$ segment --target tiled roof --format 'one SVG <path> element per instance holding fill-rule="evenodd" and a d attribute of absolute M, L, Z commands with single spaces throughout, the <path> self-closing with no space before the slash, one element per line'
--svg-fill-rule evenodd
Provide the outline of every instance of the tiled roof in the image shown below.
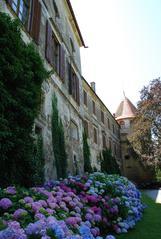
<path fill-rule="evenodd" d="M 124 99 L 125 100 L 122 100 L 115 114 L 115 116 L 116 120 L 128 118 L 132 118 L 135 117 L 137 109 L 136 108 L 126 96 Z"/>

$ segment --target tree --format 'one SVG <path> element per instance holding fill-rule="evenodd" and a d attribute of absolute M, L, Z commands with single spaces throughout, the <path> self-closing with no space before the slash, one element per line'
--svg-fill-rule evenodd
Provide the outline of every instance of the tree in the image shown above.
<path fill-rule="evenodd" d="M 112 156 L 111 150 L 110 150 L 106 148 L 106 150 L 105 148 L 102 152 L 102 154 L 100 154 L 101 166 L 101 171 L 104 172 L 108 173 L 109 174 L 120 174 L 120 170 L 115 158 L 115 157 Z"/>
<path fill-rule="evenodd" d="M 52 141 L 54 154 L 56 163 L 57 177 L 60 178 L 65 178 L 67 175 L 67 157 L 65 147 L 64 130 L 62 122 L 60 116 L 59 118 L 59 113 L 57 107 L 57 99 L 55 95 L 54 94 L 52 101 Z"/>
<path fill-rule="evenodd" d="M 157 166 L 161 167 L 161 146 L 160 148 L 161 142 L 161 82 L 160 77 L 156 79 L 152 80 L 148 86 L 144 87 L 141 91 L 140 101 L 138 103 L 138 109 L 136 117 L 133 122 L 133 133 L 129 136 L 129 140 L 131 143 L 134 149 L 140 157 L 145 164 L 152 166 Z"/>
<path fill-rule="evenodd" d="M 86 172 L 91 173 L 92 171 L 91 163 L 90 158 L 90 150 L 87 139 L 87 135 L 85 131 L 83 133 L 83 148 L 84 164 L 84 172 Z"/>
<path fill-rule="evenodd" d="M 30 186 L 34 184 L 34 178 L 35 170 L 33 166 L 34 146 L 34 140 L 32 136 L 32 131 L 35 118 L 38 114 L 41 101 L 40 97 L 41 95 L 41 86 L 44 79 L 48 77 L 48 75 L 43 65 L 41 58 L 32 44 L 25 44 L 21 37 L 21 25 L 17 20 L 13 20 L 7 15 L 3 13 L 0 13 L 0 181 L 1 185 L 10 184 L 19 184 L 27 186 Z"/>

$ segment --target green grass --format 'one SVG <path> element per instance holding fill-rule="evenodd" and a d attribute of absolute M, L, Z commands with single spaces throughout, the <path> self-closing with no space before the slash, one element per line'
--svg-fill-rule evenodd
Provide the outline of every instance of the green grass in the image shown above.
<path fill-rule="evenodd" d="M 157 204 L 150 198 L 144 194 L 143 195 L 143 201 L 148 207 L 146 208 L 141 221 L 137 223 L 136 227 L 132 230 L 131 230 L 126 234 L 122 234 L 115 237 L 118 239 L 161 239 L 161 204 Z"/>

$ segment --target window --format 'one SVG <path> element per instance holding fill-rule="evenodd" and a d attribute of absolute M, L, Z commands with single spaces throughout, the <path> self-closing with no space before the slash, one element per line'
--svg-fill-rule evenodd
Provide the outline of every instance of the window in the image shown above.
<path fill-rule="evenodd" d="M 101 111 L 101 120 L 103 124 L 104 122 L 104 113 L 105 112 Z"/>
<path fill-rule="evenodd" d="M 94 143 L 98 144 L 97 143 L 97 130 L 94 126 Z"/>
<path fill-rule="evenodd" d="M 60 56 L 60 45 L 54 34 L 52 34 L 52 62 L 51 62 L 55 69 L 57 73 L 58 74 L 59 74 L 59 70 Z"/>
<path fill-rule="evenodd" d="M 24 25 L 25 24 L 26 24 L 28 19 L 29 7 L 29 0 L 10 0 L 12 1 L 8 1 L 11 6 L 13 10 L 17 15 Z"/>
<path fill-rule="evenodd" d="M 94 114 L 96 114 L 95 103 L 96 102 L 92 101 L 93 113 Z"/>
<path fill-rule="evenodd" d="M 46 23 L 46 41 L 45 56 L 48 62 L 53 66 L 54 66 L 55 70 L 60 77 L 63 82 L 65 81 L 65 70 L 66 66 L 65 57 L 65 51 L 63 45 L 60 45 L 60 44 L 52 30 L 51 26 L 48 20 Z M 51 21 L 53 20 L 51 19 L 50 19 Z"/>
<path fill-rule="evenodd" d="M 72 51 L 74 54 L 75 50 L 74 43 L 73 42 L 71 38 L 70 37 L 70 42 Z"/>
<path fill-rule="evenodd" d="M 70 131 L 71 139 L 78 140 L 79 139 L 78 134 L 78 128 L 76 124 L 72 121 L 71 120 Z"/>
<path fill-rule="evenodd" d="M 115 132 L 115 127 L 116 126 L 112 125 L 112 130 L 114 134 Z"/>
<path fill-rule="evenodd" d="M 68 73 L 69 89 L 69 94 L 71 94 L 73 98 L 78 104 L 79 106 L 80 102 L 80 94 L 79 90 L 80 92 L 79 87 L 79 79 L 73 69 L 71 65 L 72 64 L 68 64 Z"/>
<path fill-rule="evenodd" d="M 109 118 L 107 119 L 108 123 L 108 129 L 110 129 L 110 122 Z"/>
<path fill-rule="evenodd" d="M 84 105 L 88 106 L 87 105 L 87 93 L 84 89 L 83 93 L 84 99 Z"/>
<path fill-rule="evenodd" d="M 88 132 L 89 134 L 88 129 L 88 121 L 84 120 L 84 130 L 87 136 L 88 136 Z"/>
<path fill-rule="evenodd" d="M 102 142 L 103 148 L 106 148 L 106 137 L 104 132 L 102 132 Z"/>
<path fill-rule="evenodd" d="M 125 127 L 125 122 L 124 121 L 120 121 L 119 123 L 121 128 L 124 129 Z"/>
<path fill-rule="evenodd" d="M 53 5 L 55 13 L 55 16 L 59 18 L 60 17 L 57 5 L 56 4 L 55 0 L 53 0 Z"/>

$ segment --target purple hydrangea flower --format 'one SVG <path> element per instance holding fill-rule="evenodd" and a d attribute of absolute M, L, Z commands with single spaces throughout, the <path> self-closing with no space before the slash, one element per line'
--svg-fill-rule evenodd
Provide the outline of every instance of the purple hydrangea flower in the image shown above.
<path fill-rule="evenodd" d="M 15 220 L 16 218 L 16 220 L 21 217 L 27 215 L 28 213 L 26 210 L 22 209 L 18 209 L 14 212 L 13 216 Z"/>
<path fill-rule="evenodd" d="M 4 210 L 10 208 L 12 205 L 12 201 L 11 200 L 7 198 L 4 198 L 0 200 L 0 207 L 4 209 Z"/>
<path fill-rule="evenodd" d="M 14 186 L 10 186 L 6 188 L 6 193 L 13 195 L 16 194 L 16 188 Z"/>

